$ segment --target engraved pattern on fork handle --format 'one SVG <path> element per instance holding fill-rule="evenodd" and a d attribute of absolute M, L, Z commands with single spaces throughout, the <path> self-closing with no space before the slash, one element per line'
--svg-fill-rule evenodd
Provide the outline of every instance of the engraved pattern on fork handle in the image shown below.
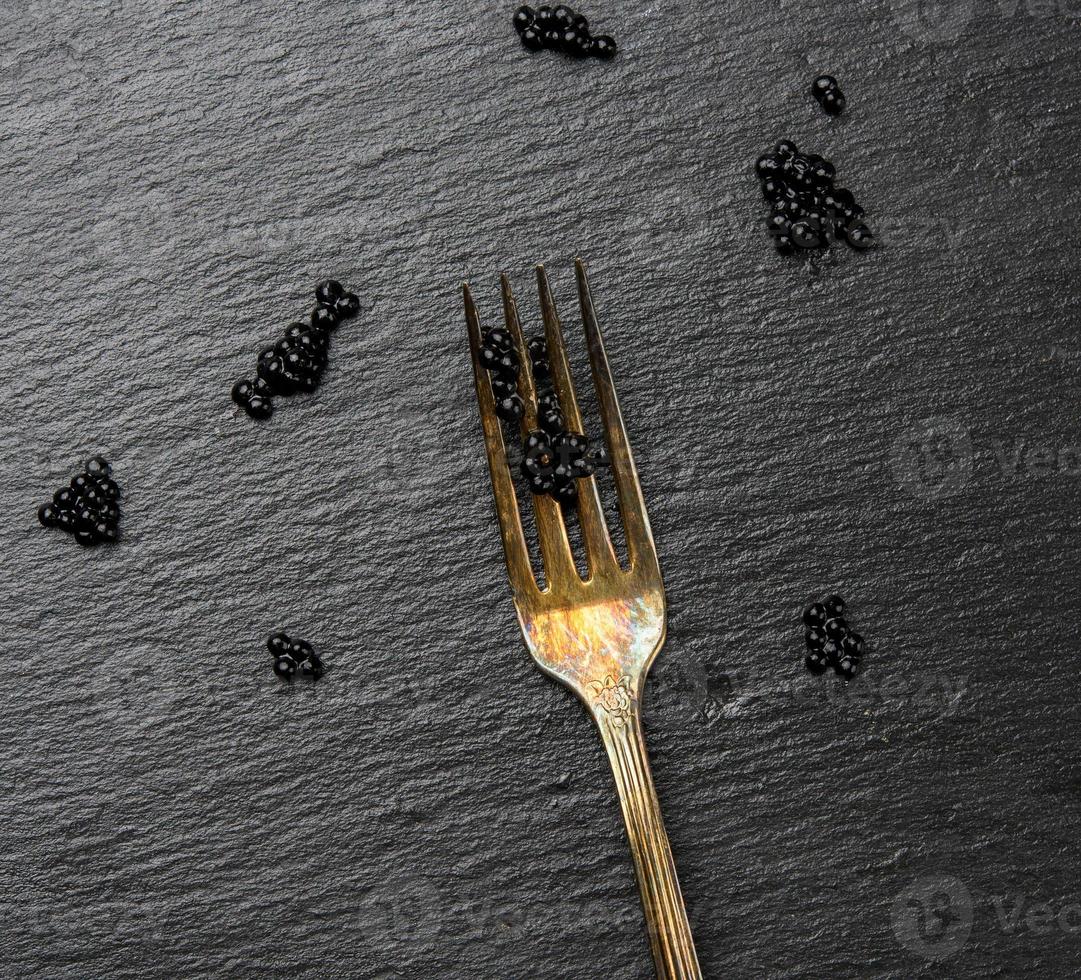
<path fill-rule="evenodd" d="M 632 853 L 653 957 L 659 980 L 701 980 L 701 973 L 669 843 L 650 770 L 637 701 L 633 701 L 627 712 L 615 717 L 598 706 L 593 713 L 603 739 L 614 774 Z"/>

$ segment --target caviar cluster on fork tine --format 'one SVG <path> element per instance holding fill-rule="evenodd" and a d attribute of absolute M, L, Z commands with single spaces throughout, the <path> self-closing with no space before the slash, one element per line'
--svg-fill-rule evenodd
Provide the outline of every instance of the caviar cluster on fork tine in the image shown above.
<path fill-rule="evenodd" d="M 256 380 L 241 379 L 232 388 L 232 399 L 253 418 L 267 419 L 273 412 L 272 395 L 286 396 L 301 392 L 314 392 L 321 383 L 322 375 L 327 365 L 330 336 L 343 320 L 355 317 L 359 311 L 359 298 L 331 278 L 319 283 L 315 291 L 316 305 L 305 322 L 293 322 L 287 327 L 283 336 L 277 343 L 263 350 L 259 356 Z"/>
<path fill-rule="evenodd" d="M 835 186 L 836 170 L 832 162 L 818 155 L 801 153 L 791 140 L 783 139 L 757 160 L 755 167 L 763 195 L 770 207 L 767 228 L 779 253 L 788 255 L 799 251 L 823 248 L 840 239 L 856 250 L 865 250 L 874 246 L 874 235 L 863 221 L 864 211 L 847 188 Z"/>
<path fill-rule="evenodd" d="M 534 495 L 548 494 L 562 504 L 572 506 L 578 501 L 576 480 L 591 476 L 599 469 L 609 465 L 608 453 L 603 447 L 593 448 L 584 434 L 567 430 L 565 418 L 551 384 L 551 370 L 546 340 L 540 336 L 529 339 L 527 352 L 538 396 L 537 414 L 539 428 L 529 432 L 523 442 L 522 473 Z M 521 360 L 512 336 L 504 328 L 493 328 L 485 333 L 479 354 L 482 366 L 488 369 L 499 418 L 518 426 L 525 414 L 525 404 L 518 390 L 518 382 Z"/>
<path fill-rule="evenodd" d="M 56 527 L 72 535 L 80 545 L 88 547 L 103 543 L 113 543 L 118 540 L 120 515 L 119 504 L 121 493 L 119 486 L 111 477 L 111 466 L 102 456 L 94 456 L 86 462 L 83 472 L 73 477 L 68 485 L 55 491 L 52 501 L 39 506 L 38 520 L 44 527 Z"/>
<path fill-rule="evenodd" d="M 513 17 L 513 23 L 524 47 L 532 51 L 548 49 L 579 58 L 594 57 L 604 60 L 612 59 L 617 53 L 616 41 L 609 35 L 591 35 L 588 19 L 565 4 L 554 6 L 542 5 L 535 9 L 527 4 L 518 8 Z"/>
<path fill-rule="evenodd" d="M 821 602 L 813 603 L 804 610 L 805 641 L 808 649 L 805 660 L 806 667 L 813 673 L 820 674 L 830 667 L 846 679 L 852 679 L 858 671 L 865 652 L 864 639 L 850 627 L 845 617 L 846 605 L 844 599 L 838 595 L 830 595 Z"/>

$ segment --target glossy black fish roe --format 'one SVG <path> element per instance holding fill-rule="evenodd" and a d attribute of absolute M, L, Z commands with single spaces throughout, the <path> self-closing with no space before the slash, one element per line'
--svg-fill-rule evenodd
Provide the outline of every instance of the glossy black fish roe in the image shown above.
<path fill-rule="evenodd" d="M 514 394 L 507 397 L 500 399 L 496 402 L 496 412 L 499 417 L 505 421 L 512 423 L 517 423 L 524 417 L 525 411 L 525 405 L 519 394 Z"/>
<path fill-rule="evenodd" d="M 333 279 L 325 279 L 315 287 L 316 305 L 305 322 L 295 321 L 287 325 L 280 339 L 274 344 L 264 348 L 258 356 L 256 380 L 242 379 L 235 383 L 231 392 L 232 400 L 252 418 L 267 419 L 274 413 L 272 395 L 288 396 L 300 392 L 311 393 L 318 389 L 326 365 L 331 333 L 346 319 L 356 316 L 359 311 L 359 298 Z"/>
<path fill-rule="evenodd" d="M 841 644 L 842 649 L 845 655 L 857 660 L 862 659 L 865 649 L 865 644 L 863 638 L 858 634 L 851 632 L 842 639 Z"/>
<path fill-rule="evenodd" d="M 315 297 L 318 304 L 332 307 L 344 294 L 344 290 L 340 282 L 331 279 L 327 279 L 320 282 L 315 289 Z"/>
<path fill-rule="evenodd" d="M 832 617 L 826 621 L 824 628 L 828 638 L 839 643 L 849 632 L 849 628 L 846 620 L 841 617 Z"/>
<path fill-rule="evenodd" d="M 523 44 L 528 50 L 535 51 L 543 49 L 558 51 L 575 58 L 595 57 L 607 60 L 615 56 L 618 50 L 615 40 L 608 35 L 592 36 L 588 19 L 564 3 L 554 7 L 543 5 L 535 10 L 528 6 L 519 7 L 513 15 L 512 22 Z"/>
<path fill-rule="evenodd" d="M 232 389 L 231 396 L 234 401 L 243 408 L 254 394 L 254 386 L 251 381 L 242 379 L 236 382 Z"/>
<path fill-rule="evenodd" d="M 568 5 L 561 4 L 553 7 L 552 18 L 556 26 L 563 28 L 570 28 L 573 22 L 574 16 L 574 12 Z"/>
<path fill-rule="evenodd" d="M 502 328 L 492 328 L 485 333 L 483 339 L 483 347 L 491 349 L 500 353 L 505 353 L 514 350 L 514 342 L 510 332 Z"/>
<path fill-rule="evenodd" d="M 614 38 L 608 35 L 600 35 L 593 38 L 591 52 L 593 56 L 602 60 L 611 60 L 618 54 L 618 47 Z"/>
<path fill-rule="evenodd" d="M 118 524 L 120 512 L 116 502 L 120 496 L 120 486 L 108 475 L 113 471 L 105 459 L 99 456 L 87 460 L 83 472 L 75 475 L 67 485 L 54 492 L 52 501 L 41 505 L 37 512 L 39 522 L 46 527 L 54 527 L 71 534 L 81 546 L 90 547 L 99 543 L 115 542 L 118 538 Z"/>
<path fill-rule="evenodd" d="M 845 612 L 846 606 L 844 599 L 840 595 L 832 594 L 823 599 L 823 604 L 826 610 L 828 618 L 843 617 Z"/>
<path fill-rule="evenodd" d="M 313 651 L 307 658 L 300 662 L 299 667 L 301 674 L 309 679 L 316 680 L 323 676 L 325 668 L 323 662 L 319 656 Z"/>
<path fill-rule="evenodd" d="M 294 678 L 297 670 L 297 663 L 291 656 L 285 655 L 275 657 L 273 664 L 274 673 L 283 680 L 289 681 Z"/>
<path fill-rule="evenodd" d="M 851 628 L 843 616 L 847 605 L 839 595 L 833 594 L 828 596 L 820 603 L 815 603 L 804 610 L 804 624 L 809 620 L 816 622 L 824 614 L 827 618 L 823 625 L 807 626 L 805 636 L 806 644 L 810 652 L 805 661 L 809 670 L 820 674 L 823 660 L 839 674 L 847 679 L 851 679 L 859 669 L 865 652 L 865 643 L 862 637 Z"/>
<path fill-rule="evenodd" d="M 309 318 L 310 325 L 315 328 L 328 332 L 333 331 L 339 325 L 340 319 L 338 315 L 334 310 L 324 306 L 317 306 L 312 311 Z"/>
<path fill-rule="evenodd" d="M 833 76 L 826 74 L 821 74 L 814 79 L 811 86 L 811 93 L 827 113 L 834 115 L 840 114 L 844 110 L 846 101 L 837 81 Z"/>
<path fill-rule="evenodd" d="M 873 234 L 860 219 L 864 212 L 847 189 L 834 187 L 837 172 L 832 162 L 816 154 L 800 152 L 792 140 L 782 139 L 768 152 L 758 159 L 755 166 L 763 196 L 770 210 L 767 228 L 779 254 L 788 254 L 827 247 L 840 239 L 856 250 L 863 250 L 873 246 Z"/>
<path fill-rule="evenodd" d="M 851 680 L 855 677 L 859 670 L 859 662 L 850 657 L 842 657 L 836 665 L 836 672 L 847 680 Z"/>
<path fill-rule="evenodd" d="M 813 649 L 808 651 L 805 657 L 805 664 L 808 670 L 815 674 L 821 674 L 829 667 L 829 661 L 825 653 L 819 649 Z"/>
<path fill-rule="evenodd" d="M 513 16 L 512 21 L 516 30 L 520 34 L 535 23 L 536 17 L 536 13 L 533 8 L 527 5 L 523 5 L 517 9 Z"/>
<path fill-rule="evenodd" d="M 527 50 L 534 51 L 541 51 L 544 47 L 544 39 L 542 34 L 533 27 L 529 27 L 520 34 L 522 44 Z"/>
<path fill-rule="evenodd" d="M 815 650 L 821 649 L 827 640 L 827 637 L 824 630 L 821 626 L 812 626 L 805 629 L 805 643 L 808 649 Z"/>
<path fill-rule="evenodd" d="M 273 655 L 280 656 L 288 653 L 291 647 L 292 642 L 289 636 L 283 632 L 278 632 L 270 635 L 267 639 L 266 643 L 268 651 Z"/>
<path fill-rule="evenodd" d="M 836 80 L 833 76 L 827 74 L 823 74 L 816 77 L 812 83 L 812 92 L 817 96 L 829 90 L 838 88 L 838 84 Z"/>
<path fill-rule="evenodd" d="M 806 626 L 810 628 L 823 626 L 828 617 L 826 607 L 821 603 L 813 603 L 804 609 L 802 616 L 803 621 Z"/>
<path fill-rule="evenodd" d="M 350 319 L 358 315 L 360 308 L 360 301 L 358 296 L 353 293 L 346 293 L 336 301 L 333 308 L 339 319 Z"/>
<path fill-rule="evenodd" d="M 831 91 L 825 93 L 819 101 L 824 111 L 828 114 L 836 116 L 841 114 L 845 109 L 847 104 L 845 96 L 839 91 Z"/>

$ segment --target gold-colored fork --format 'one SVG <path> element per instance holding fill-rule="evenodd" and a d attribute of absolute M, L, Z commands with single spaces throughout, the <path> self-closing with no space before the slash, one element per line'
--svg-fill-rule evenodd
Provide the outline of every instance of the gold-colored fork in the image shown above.
<path fill-rule="evenodd" d="M 583 264 L 576 260 L 578 291 L 588 350 L 627 546 L 628 568 L 621 567 L 613 550 L 594 477 L 579 480 L 578 516 L 589 570 L 584 579 L 576 568 L 559 504 L 549 496 L 532 496 L 546 585 L 541 589 L 532 571 L 493 391 L 479 356 L 483 331 L 468 283 L 463 285 L 466 318 L 490 473 L 514 602 L 527 648 L 542 670 L 571 689 L 584 703 L 600 730 L 612 767 L 629 838 L 657 976 L 664 979 L 702 977 L 650 769 L 641 725 L 640 704 L 646 673 L 665 640 L 666 624 L 663 584 L 645 506 L 616 395 Z M 570 431 L 584 431 L 551 288 L 543 266 L 537 266 L 537 278 L 554 388 Z M 505 323 L 520 353 L 519 390 L 526 407 L 522 430 L 536 429 L 538 396 L 510 282 L 505 274 L 501 279 Z"/>

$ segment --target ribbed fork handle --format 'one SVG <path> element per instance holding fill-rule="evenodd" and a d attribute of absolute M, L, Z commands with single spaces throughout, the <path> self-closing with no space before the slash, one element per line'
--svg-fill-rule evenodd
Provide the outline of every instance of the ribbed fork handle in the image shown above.
<path fill-rule="evenodd" d="M 659 980 L 701 980 L 701 973 L 669 843 L 650 770 L 637 704 L 632 702 L 629 711 L 612 714 L 599 710 L 595 716 L 612 765 L 633 857 L 652 952 Z"/>

